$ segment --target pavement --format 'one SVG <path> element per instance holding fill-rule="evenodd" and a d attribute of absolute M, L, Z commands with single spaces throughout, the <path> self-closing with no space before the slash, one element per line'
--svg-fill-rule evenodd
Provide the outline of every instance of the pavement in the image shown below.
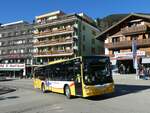
<path fill-rule="evenodd" d="M 0 95 L 12 92 L 16 90 L 15 88 L 11 88 L 2 86 L 0 86 Z"/>
<path fill-rule="evenodd" d="M 0 86 L 11 88 L 16 88 L 16 91 L 15 91 L 1 95 L 0 96 L 0 113 L 150 113 L 149 105 L 150 105 L 149 97 L 150 95 L 150 80 L 137 79 L 135 74 L 131 74 L 133 75 L 113 75 L 115 86 L 116 92 L 112 95 L 108 95 L 89 98 L 80 98 L 76 97 L 71 99 L 70 100 L 66 99 L 64 95 L 50 92 L 48 93 L 43 94 L 40 90 L 36 89 L 34 89 L 33 84 L 33 80 L 31 79 L 21 79 L 9 81 L 0 82 Z"/>
<path fill-rule="evenodd" d="M 15 91 L 16 91 L 16 88 L 12 88 L 11 86 L 7 86 L 6 84 L 6 86 L 0 85 L 0 95 L 8 93 Z M 8 77 L 4 80 L 0 80 L 1 83 L 10 82 L 8 81 L 18 80 L 16 78 L 12 78 Z"/>

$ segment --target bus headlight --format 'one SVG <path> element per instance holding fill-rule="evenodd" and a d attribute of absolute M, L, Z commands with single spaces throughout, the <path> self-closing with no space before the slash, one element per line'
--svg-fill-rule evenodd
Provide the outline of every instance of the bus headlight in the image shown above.
<path fill-rule="evenodd" d="M 89 89 L 89 87 L 88 86 L 84 86 L 85 89 Z"/>

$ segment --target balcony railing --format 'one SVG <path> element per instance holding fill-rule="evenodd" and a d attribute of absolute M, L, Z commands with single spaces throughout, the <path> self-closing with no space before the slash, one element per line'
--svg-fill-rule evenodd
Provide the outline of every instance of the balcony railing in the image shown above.
<path fill-rule="evenodd" d="M 16 44 L 6 44 L 0 45 L 0 47 L 8 47 L 8 48 L 13 46 L 18 47 L 25 46 L 29 47 L 27 46 L 32 46 L 33 43 L 31 42 L 27 42 L 29 43 Z"/>
<path fill-rule="evenodd" d="M 150 56 L 150 51 L 146 51 L 146 55 Z"/>
<path fill-rule="evenodd" d="M 1 54 L 0 57 L 3 58 L 21 58 L 32 57 L 32 53 L 8 53 L 6 54 Z"/>
<path fill-rule="evenodd" d="M 64 29 L 50 30 L 47 30 L 43 32 L 36 33 L 35 35 L 36 37 L 49 36 L 60 33 L 64 33 L 73 31 L 74 30 L 73 27 L 69 27 Z"/>
<path fill-rule="evenodd" d="M 109 43 L 105 44 L 106 48 L 112 49 L 115 48 L 128 48 L 126 47 L 131 48 L 132 44 L 132 41 L 119 41 L 121 42 Z M 148 39 L 143 39 L 137 40 L 137 46 L 143 47 L 141 46 L 150 46 L 150 38 Z"/>
<path fill-rule="evenodd" d="M 57 50 L 53 51 L 41 52 L 34 53 L 34 56 L 37 57 L 51 56 L 63 56 L 72 55 L 73 54 L 73 50 Z"/>
<path fill-rule="evenodd" d="M 35 27 L 46 25 L 50 23 L 55 23 L 61 21 L 67 21 L 74 20 L 76 17 L 73 15 L 69 15 L 67 16 L 63 16 L 56 18 L 58 19 L 46 20 L 42 20 L 41 22 L 35 23 Z"/>
<path fill-rule="evenodd" d="M 138 26 L 134 26 L 126 28 L 121 29 L 121 33 L 124 34 L 129 34 L 142 32 L 146 31 L 148 28 L 148 26 L 144 25 L 140 25 Z"/>
<path fill-rule="evenodd" d="M 64 44 L 73 43 L 73 40 L 71 39 L 55 39 L 53 40 L 44 41 L 36 42 L 35 41 L 34 46 L 38 47 L 36 46 L 48 46 L 59 45 Z"/>

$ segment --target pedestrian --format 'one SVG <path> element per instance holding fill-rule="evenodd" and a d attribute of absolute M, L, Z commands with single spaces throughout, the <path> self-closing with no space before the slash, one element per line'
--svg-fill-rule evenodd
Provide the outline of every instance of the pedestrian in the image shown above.
<path fill-rule="evenodd" d="M 139 78 L 142 79 L 144 78 L 144 73 L 145 69 L 143 65 L 141 65 L 141 67 L 139 71 Z"/>
<path fill-rule="evenodd" d="M 128 75 L 130 71 L 130 66 L 128 66 L 126 72 Z"/>

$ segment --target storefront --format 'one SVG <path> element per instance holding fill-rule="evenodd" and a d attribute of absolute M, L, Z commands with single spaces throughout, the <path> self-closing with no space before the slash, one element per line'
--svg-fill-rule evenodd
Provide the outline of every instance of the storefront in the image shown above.
<path fill-rule="evenodd" d="M 26 71 L 25 64 L 0 64 L 0 73 L 4 73 L 7 77 L 21 77 L 21 78 L 26 76 Z"/>
<path fill-rule="evenodd" d="M 119 53 L 115 53 L 115 57 L 112 57 L 111 60 L 113 67 L 116 67 L 118 69 L 118 73 L 122 73 L 120 72 L 122 70 L 124 74 L 136 73 L 136 70 L 134 68 L 133 63 L 134 65 L 133 60 L 133 53 L 131 52 L 123 52 Z M 145 51 L 137 51 L 137 63 L 138 63 L 140 58 L 144 56 L 145 56 Z M 120 70 L 120 68 L 124 68 L 122 69 Z"/>

